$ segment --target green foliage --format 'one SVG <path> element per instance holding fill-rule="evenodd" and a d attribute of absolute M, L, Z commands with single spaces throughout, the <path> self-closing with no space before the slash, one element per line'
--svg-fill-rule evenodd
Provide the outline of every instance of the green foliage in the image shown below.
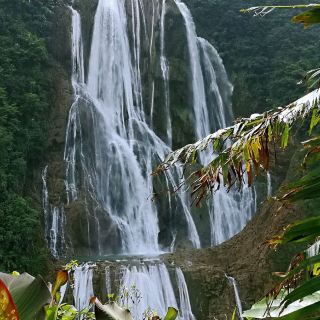
<path fill-rule="evenodd" d="M 47 250 L 43 245 L 43 241 L 41 235 L 41 227 L 39 219 L 39 212 L 33 209 L 30 200 L 17 196 L 9 196 L 6 200 L 0 203 L 0 260 L 0 270 L 12 270 L 33 271 L 36 273 L 43 273 L 47 263 Z"/>
<path fill-rule="evenodd" d="M 211 0 L 185 0 L 192 11 L 197 27 L 198 34 L 212 42 L 222 57 L 232 84 L 234 84 L 233 105 L 236 116 L 247 116 L 253 113 L 262 112 L 267 109 L 284 105 L 304 94 L 307 86 L 303 83 L 297 87 L 297 84 L 304 76 L 307 71 L 318 66 L 318 47 L 314 44 L 320 41 L 319 25 L 305 30 L 290 21 L 293 15 L 301 13 L 301 10 L 279 10 L 265 17 L 254 17 L 249 14 L 243 14 L 239 10 L 252 6 L 258 6 L 262 4 L 291 4 L 291 1 L 275 0 L 258 1 L 246 0 L 240 0 L 233 2 L 231 6 L 229 1 Z M 309 0 L 300 0 L 300 4 L 308 4 Z"/>
<path fill-rule="evenodd" d="M 48 254 L 45 248 L 40 223 L 41 211 L 36 209 L 34 204 L 29 198 L 34 169 L 39 170 L 38 165 L 46 150 L 49 83 L 47 74 L 50 66 L 50 59 L 46 46 L 51 30 L 51 24 L 54 8 L 62 2 L 57 0 L 0 0 L 0 135 L 0 217 L 1 221 L 0 250 L 0 269 L 6 271 L 14 269 L 36 273 L 44 271 L 47 264 Z"/>
<path fill-rule="evenodd" d="M 169 307 L 166 315 L 164 319 L 165 320 L 175 320 L 177 318 L 178 314 L 178 310 L 174 309 L 176 308 L 170 307 Z"/>

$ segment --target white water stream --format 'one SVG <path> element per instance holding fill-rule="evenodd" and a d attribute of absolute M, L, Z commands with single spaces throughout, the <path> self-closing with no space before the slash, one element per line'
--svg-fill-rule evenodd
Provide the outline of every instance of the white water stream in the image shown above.
<path fill-rule="evenodd" d="M 193 108 L 195 120 L 195 131 L 197 139 L 201 139 L 207 136 L 213 131 L 226 127 L 228 118 L 232 120 L 232 112 L 228 98 L 230 99 L 232 87 L 228 80 L 222 61 L 214 47 L 204 39 L 197 37 L 195 25 L 191 13 L 185 4 L 181 1 L 177 0 L 176 3 L 184 19 L 187 34 L 189 53 L 189 58 L 191 67 L 193 98 Z M 218 191 L 208 203 L 211 227 L 211 244 L 214 245 L 222 243 L 243 229 L 247 222 L 252 216 L 255 211 L 254 190 L 245 186 L 241 194 L 229 193 L 223 188 Z M 213 159 L 213 153 L 209 151 L 200 153 L 200 162 L 206 166 Z M 203 56 L 203 67 L 201 64 L 201 53 Z M 219 82 L 218 84 L 217 72 L 219 75 Z M 207 81 L 204 80 L 206 76 Z"/>
<path fill-rule="evenodd" d="M 236 304 L 237 308 L 237 312 L 240 320 L 243 320 L 242 314 L 243 312 L 242 305 L 239 292 L 238 287 L 236 280 L 232 277 L 226 275 L 226 277 L 230 283 L 233 287 L 234 291 Z"/>

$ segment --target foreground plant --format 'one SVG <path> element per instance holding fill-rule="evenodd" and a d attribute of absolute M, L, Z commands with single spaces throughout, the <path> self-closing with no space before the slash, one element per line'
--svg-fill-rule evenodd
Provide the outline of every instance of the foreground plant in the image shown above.
<path fill-rule="evenodd" d="M 41 277 L 35 278 L 30 275 L 25 273 L 21 275 L 17 273 L 11 274 L 0 273 L 0 320 L 90 320 L 95 319 L 108 320 L 112 319 L 117 320 L 133 320 L 132 316 L 129 310 L 120 306 L 114 301 L 103 305 L 96 297 L 92 297 L 88 302 L 88 306 L 82 310 L 78 310 L 70 304 L 62 303 L 63 295 L 61 295 L 62 287 L 68 284 L 72 280 L 71 275 L 74 267 L 78 266 L 77 262 L 73 261 L 66 266 L 67 270 L 59 270 L 51 290 Z M 169 308 L 164 320 L 176 320 L 178 313 L 177 309 Z M 146 320 L 161 320 L 158 316 L 152 315 Z M 91 311 L 95 306 L 95 312 Z"/>

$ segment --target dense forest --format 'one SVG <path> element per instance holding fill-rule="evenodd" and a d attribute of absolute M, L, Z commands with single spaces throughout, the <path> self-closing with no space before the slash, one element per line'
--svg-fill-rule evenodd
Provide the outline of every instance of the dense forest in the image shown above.
<path fill-rule="evenodd" d="M 35 202 L 31 195 L 35 192 L 32 182 L 35 170 L 38 170 L 46 151 L 47 127 L 47 116 L 50 111 L 49 101 L 50 91 L 50 85 L 48 74 L 52 65 L 50 53 L 47 49 L 51 31 L 51 24 L 58 1 L 9 1 L 1 0 L 0 7 L 0 68 L 1 72 L 0 87 L 0 208 L 1 231 L 0 250 L 0 269 L 5 270 L 28 270 L 38 273 L 45 272 L 49 257 L 45 244 L 42 231 L 41 204 Z"/>
<path fill-rule="evenodd" d="M 304 78 L 306 71 L 318 67 L 317 48 L 314 44 L 319 38 L 318 26 L 305 29 L 301 26 L 291 22 L 291 17 L 299 12 L 299 10 L 280 10 L 264 17 L 254 17 L 250 14 L 240 12 L 241 9 L 257 5 L 277 4 L 284 5 L 283 1 L 266 1 L 262 3 L 257 3 L 250 1 L 237 1 L 231 4 L 225 1 L 206 0 L 192 1 L 186 1 L 194 13 L 200 35 L 210 40 L 215 46 L 222 57 L 234 88 L 233 104 L 236 116 L 245 116 L 257 112 L 261 112 L 271 108 L 283 105 L 297 98 L 307 91 L 305 84 L 297 84 Z M 300 1 L 301 5 L 309 1 Z"/>

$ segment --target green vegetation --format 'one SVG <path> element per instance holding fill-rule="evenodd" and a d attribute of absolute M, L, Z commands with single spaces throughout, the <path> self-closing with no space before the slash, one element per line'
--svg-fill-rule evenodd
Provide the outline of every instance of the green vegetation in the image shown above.
<path fill-rule="evenodd" d="M 50 33 L 51 21 L 54 7 L 59 3 L 53 0 L 0 0 L 0 128 L 0 235 L 0 269 L 8 271 L 15 269 L 37 273 L 45 271 L 48 258 L 43 238 L 40 218 L 41 211 L 30 198 L 34 172 L 43 158 L 46 146 L 46 120 L 49 109 L 48 103 L 49 85 L 47 74 L 50 66 L 50 59 L 46 47 L 46 40 Z"/>
<path fill-rule="evenodd" d="M 231 82 L 234 86 L 233 103 L 235 115 L 241 117 L 284 105 L 304 94 L 308 88 L 304 84 L 296 85 L 304 76 L 307 71 L 318 66 L 318 46 L 314 44 L 320 41 L 319 27 L 309 28 L 305 30 L 299 25 L 293 24 L 290 20 L 293 15 L 301 11 L 295 9 L 290 12 L 281 9 L 266 17 L 254 17 L 250 14 L 244 14 L 239 10 L 256 5 L 261 5 L 261 1 L 239 0 L 232 3 L 220 0 L 185 0 L 192 11 L 197 27 L 198 34 L 211 42 L 218 51 L 222 58 Z M 270 1 L 263 1 L 263 4 L 287 4 L 282 0 Z M 299 1 L 308 4 L 307 0 Z"/>

